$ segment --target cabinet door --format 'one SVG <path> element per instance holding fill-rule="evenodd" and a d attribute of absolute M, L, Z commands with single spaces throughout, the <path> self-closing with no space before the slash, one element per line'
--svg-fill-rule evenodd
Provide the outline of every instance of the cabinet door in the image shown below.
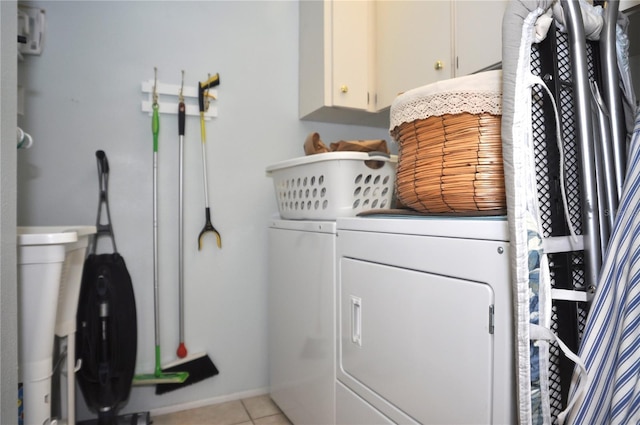
<path fill-rule="evenodd" d="M 369 109 L 370 91 L 373 85 L 373 45 L 374 41 L 373 0 L 360 1 L 352 0 L 332 0 L 332 70 L 333 74 L 331 91 L 334 106 L 353 108 L 365 110 Z"/>
<path fill-rule="evenodd" d="M 409 0 L 391 1 L 376 1 L 376 50 L 377 110 L 383 109 L 391 105 L 396 96 L 402 92 L 453 76 L 453 70 L 451 66 L 451 1 L 413 1 Z"/>
<path fill-rule="evenodd" d="M 501 62 L 502 44 L 502 19 L 509 0 L 453 0 L 454 18 L 453 22 L 454 28 L 455 52 L 455 76 L 467 75 Z"/>

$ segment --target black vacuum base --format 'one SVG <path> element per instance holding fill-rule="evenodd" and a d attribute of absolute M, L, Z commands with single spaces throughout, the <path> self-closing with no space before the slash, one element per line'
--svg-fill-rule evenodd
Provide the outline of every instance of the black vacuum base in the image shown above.
<path fill-rule="evenodd" d="M 142 412 L 138 413 L 135 413 L 117 416 L 109 425 L 148 425 L 152 423 L 151 418 L 149 412 Z M 84 421 L 78 422 L 77 421 L 77 425 L 98 425 L 107 424 L 96 419 L 92 419 Z"/>

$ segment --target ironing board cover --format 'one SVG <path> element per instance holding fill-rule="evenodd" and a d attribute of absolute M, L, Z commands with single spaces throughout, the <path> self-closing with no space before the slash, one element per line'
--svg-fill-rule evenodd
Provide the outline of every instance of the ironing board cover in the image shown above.
<path fill-rule="evenodd" d="M 505 183 L 511 250 L 511 263 L 516 321 L 516 372 L 519 420 L 519 424 L 534 424 L 543 423 L 543 398 L 540 373 L 546 370 L 544 353 L 549 350 L 544 341 L 537 343 L 531 340 L 530 323 L 549 327 L 544 313 L 548 297 L 544 296 L 541 303 L 540 290 L 547 287 L 545 280 L 548 272 L 541 246 L 541 231 L 538 212 L 531 126 L 531 73 L 530 64 L 531 46 L 535 39 L 535 25 L 539 17 L 548 9 L 552 1 L 515 1 L 510 3 L 503 20 L 503 107 L 502 130 Z"/>

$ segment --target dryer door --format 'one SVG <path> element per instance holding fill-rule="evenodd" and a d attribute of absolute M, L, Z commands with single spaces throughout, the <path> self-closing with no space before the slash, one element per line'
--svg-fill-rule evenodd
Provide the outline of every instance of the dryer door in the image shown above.
<path fill-rule="evenodd" d="M 351 259 L 343 258 L 341 262 L 339 379 L 365 398 L 382 398 L 418 422 L 428 424 L 491 423 L 491 410 L 493 348 L 492 322 L 493 290 L 486 284 Z"/>

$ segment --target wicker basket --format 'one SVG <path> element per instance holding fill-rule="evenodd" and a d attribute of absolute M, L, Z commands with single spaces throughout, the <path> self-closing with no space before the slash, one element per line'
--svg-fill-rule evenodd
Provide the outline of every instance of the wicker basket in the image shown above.
<path fill-rule="evenodd" d="M 505 213 L 506 209 L 501 134 L 501 116 L 492 108 L 480 107 L 482 111 L 490 108 L 493 113 L 485 112 L 478 113 L 462 112 L 458 101 L 447 102 L 447 95 L 459 99 L 455 78 L 435 88 L 426 86 L 424 101 L 438 101 L 437 109 L 457 112 L 428 116 L 408 122 L 397 123 L 391 130 L 391 135 L 399 144 L 398 162 L 396 176 L 396 189 L 398 201 L 409 208 L 426 213 L 459 213 L 485 215 Z M 413 109 L 417 107 L 423 116 L 434 112 L 421 106 L 416 100 L 421 98 L 420 92 L 409 93 L 412 99 L 409 103 Z M 495 92 L 489 92 L 487 96 L 494 104 L 496 97 Z M 402 98 L 398 103 L 394 102 L 396 108 L 403 105 Z M 476 110 L 481 102 L 471 102 Z M 463 77 L 473 86 L 471 77 Z M 483 96 L 476 91 L 474 96 Z"/>

